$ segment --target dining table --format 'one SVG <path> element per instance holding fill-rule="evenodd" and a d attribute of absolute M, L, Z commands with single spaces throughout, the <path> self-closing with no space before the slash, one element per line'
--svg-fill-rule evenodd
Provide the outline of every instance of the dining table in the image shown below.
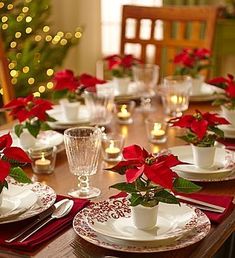
<path fill-rule="evenodd" d="M 119 257 L 138 258 L 152 257 L 171 258 L 205 258 L 212 257 L 223 245 L 228 238 L 232 235 L 235 230 L 235 209 L 233 209 L 230 214 L 218 224 L 211 224 L 211 228 L 208 234 L 200 241 L 186 247 L 162 252 L 146 253 L 139 253 L 125 252 L 108 249 L 98 246 L 88 242 L 77 235 L 72 226 L 72 220 L 70 227 L 64 230 L 34 251 L 29 252 L 25 251 L 19 251 L 9 248 L 0 246 L 0 257 L 34 257 L 41 258 L 50 257 L 54 258 L 59 257 L 71 257 L 92 258 L 111 257 L 115 258 Z M 136 144 L 143 147 L 150 152 L 156 153 L 160 151 L 172 147 L 186 144 L 181 139 L 177 137 L 181 132 L 179 128 L 173 127 L 168 128 L 166 142 L 157 144 L 150 143 L 147 137 L 145 125 L 145 120 L 149 115 L 165 119 L 164 110 L 159 96 L 153 97 L 151 112 L 139 111 L 137 107 L 133 115 L 133 123 L 127 125 L 123 124 L 119 124 L 114 115 L 111 123 L 105 128 L 107 132 L 116 132 L 125 136 L 125 146 Z M 34 174 L 30 165 L 24 168 L 24 170 L 33 182 L 37 182 L 48 185 L 58 194 L 66 196 L 69 189 L 76 186 L 77 180 L 76 176 L 70 172 L 65 150 L 61 150 L 57 155 L 55 168 L 53 173 L 49 174 Z M 111 196 L 117 194 L 118 190 L 109 187 L 118 182 L 124 181 L 124 177 L 107 169 L 111 165 L 100 158 L 99 166 L 96 174 L 90 177 L 92 185 L 98 187 L 101 191 L 100 196 L 92 199 L 92 203 L 107 199 Z M 235 180 L 226 180 L 228 181 L 210 182 L 197 182 L 202 188 L 201 193 L 215 195 L 224 195 L 235 196 Z M 202 102 L 190 102 L 188 110 L 184 113 L 193 113 L 196 109 L 202 111 L 219 111 L 219 108 L 213 107 L 210 101 L 204 101 Z M 1 126 L 1 129 L 12 129 L 12 123 L 8 123 Z"/>

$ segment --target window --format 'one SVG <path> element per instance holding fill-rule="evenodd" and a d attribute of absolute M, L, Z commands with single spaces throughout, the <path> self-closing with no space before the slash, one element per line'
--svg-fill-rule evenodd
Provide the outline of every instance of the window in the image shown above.
<path fill-rule="evenodd" d="M 105 57 L 107 55 L 119 53 L 120 45 L 120 36 L 122 8 L 122 5 L 128 4 L 130 5 L 134 5 L 157 6 L 162 6 L 162 0 L 144 0 L 146 1 L 140 0 L 117 0 L 113 1 L 107 0 L 101 0 L 101 23 L 102 29 L 101 27 L 102 33 L 102 53 Z M 146 23 L 146 33 L 147 31 L 147 27 L 148 27 Z M 142 37 L 144 37 L 144 30 L 143 33 Z"/>

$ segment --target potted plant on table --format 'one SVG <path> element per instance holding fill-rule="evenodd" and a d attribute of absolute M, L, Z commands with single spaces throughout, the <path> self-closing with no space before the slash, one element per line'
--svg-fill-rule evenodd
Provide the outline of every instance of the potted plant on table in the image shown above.
<path fill-rule="evenodd" d="M 210 52 L 208 49 L 202 48 L 192 48 L 194 49 L 185 48 L 179 53 L 175 56 L 173 62 L 176 66 L 175 74 L 178 75 L 188 75 L 192 77 L 192 95 L 197 95 L 201 94 L 201 90 L 202 84 L 204 80 L 204 76 L 200 72 L 206 69 L 210 66 Z"/>
<path fill-rule="evenodd" d="M 2 192 L 4 187 L 8 188 L 7 176 L 11 176 L 13 178 L 17 181 L 23 183 L 31 183 L 31 180 L 27 177 L 23 171 L 19 166 L 26 163 L 31 163 L 31 161 L 27 154 L 20 148 L 11 146 L 12 144 L 12 138 L 10 134 L 9 133 L 4 135 L 0 136 L 0 165 L 1 169 L 0 174 L 0 206 L 1 208 L 2 200 Z"/>
<path fill-rule="evenodd" d="M 27 97 L 20 97 L 13 100 L 4 106 L 4 109 L 11 110 L 10 115 L 18 119 L 19 123 L 14 126 L 14 132 L 19 138 L 21 146 L 25 149 L 27 149 L 33 146 L 40 131 L 50 130 L 51 129 L 46 121 L 56 121 L 48 115 L 46 111 L 52 109 L 52 103 L 49 101 L 41 98 L 35 97 L 32 94 Z"/>
<path fill-rule="evenodd" d="M 235 126 L 235 80 L 233 75 L 229 74 L 228 73 L 227 78 L 222 77 L 218 77 L 210 80 L 211 81 L 207 82 L 223 90 L 223 93 L 220 93 L 218 98 L 213 102 L 213 105 L 220 106 L 221 106 L 222 111 L 225 118 L 231 123 L 234 128 Z"/>
<path fill-rule="evenodd" d="M 200 187 L 189 181 L 178 176 L 171 168 L 181 163 L 173 154 L 162 154 L 156 155 L 149 153 L 144 149 L 137 145 L 133 145 L 124 148 L 123 153 L 124 161 L 120 161 L 118 164 L 109 170 L 116 172 L 126 177 L 126 182 L 123 182 L 112 185 L 111 187 L 127 193 L 129 194 L 129 199 L 134 221 L 137 228 L 144 229 L 150 229 L 156 225 L 158 203 L 161 202 L 172 204 L 179 204 L 178 200 L 173 193 L 178 192 L 190 193 L 200 190 Z"/>
<path fill-rule="evenodd" d="M 85 102 L 83 93 L 86 91 L 91 92 L 96 92 L 96 84 L 103 84 L 107 82 L 105 80 L 101 80 L 95 77 L 88 74 L 84 73 L 79 76 L 75 76 L 72 70 L 65 69 L 56 73 L 53 79 L 54 87 L 53 100 L 59 100 L 63 110 L 65 117 L 69 120 L 76 121 L 78 116 L 79 108 L 80 104 Z"/>
<path fill-rule="evenodd" d="M 141 61 L 130 54 L 124 55 L 120 55 L 114 54 L 116 55 L 111 55 L 104 58 L 107 64 L 107 68 L 111 73 L 115 86 L 120 94 L 123 95 L 127 94 L 128 90 L 128 86 L 131 80 L 132 76 L 132 67 L 137 64 L 141 63 Z"/>
<path fill-rule="evenodd" d="M 230 123 L 224 118 L 219 116 L 215 113 L 208 113 L 210 112 L 203 113 L 199 112 L 197 109 L 193 115 L 186 115 L 179 117 L 173 118 L 169 120 L 170 126 L 177 126 L 181 128 L 185 128 L 187 130 L 185 135 L 179 136 L 179 138 L 191 144 L 194 160 L 195 165 L 201 168 L 208 168 L 212 166 L 214 162 L 215 152 L 215 141 L 219 138 L 224 137 L 224 133 L 217 125 L 228 124 Z"/>

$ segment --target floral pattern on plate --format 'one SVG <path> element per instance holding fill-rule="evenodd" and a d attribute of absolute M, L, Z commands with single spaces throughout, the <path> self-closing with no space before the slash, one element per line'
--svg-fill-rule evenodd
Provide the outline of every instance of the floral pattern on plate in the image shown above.
<path fill-rule="evenodd" d="M 166 241 L 162 242 L 154 241 L 150 243 L 134 241 L 128 241 L 115 239 L 99 234 L 92 229 L 90 227 L 87 221 L 87 217 L 92 210 L 92 206 L 89 206 L 78 213 L 75 217 L 73 223 L 73 227 L 76 233 L 82 238 L 89 242 L 98 246 L 113 250 L 128 252 L 144 253 L 159 252 L 173 250 L 185 247 L 193 244 L 199 241 L 205 237 L 209 233 L 210 229 L 210 222 L 206 215 L 198 209 L 195 209 L 195 213 L 197 217 L 197 222 L 194 228 L 181 237 L 170 241 Z M 112 204 L 112 200 L 108 200 Z"/>

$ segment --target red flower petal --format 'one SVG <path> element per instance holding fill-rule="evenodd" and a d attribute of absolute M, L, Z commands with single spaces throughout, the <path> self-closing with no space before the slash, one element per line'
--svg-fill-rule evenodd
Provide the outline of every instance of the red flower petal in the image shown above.
<path fill-rule="evenodd" d="M 21 149 L 22 148 L 16 147 L 8 147 L 3 150 L 3 153 L 8 159 L 18 161 L 16 162 L 25 163 L 29 163 L 33 162 L 31 160 L 26 153 L 26 152 Z"/>
<path fill-rule="evenodd" d="M 174 154 L 169 154 L 171 155 L 164 155 L 160 156 L 157 158 L 157 162 L 161 162 L 164 161 L 164 165 L 170 168 L 171 167 L 181 164 L 183 163 L 177 158 L 179 157 L 172 155 Z"/>
<path fill-rule="evenodd" d="M 145 167 L 144 165 L 139 168 L 129 169 L 126 172 L 126 181 L 129 183 L 133 183 L 143 172 Z"/>
<path fill-rule="evenodd" d="M 1 169 L 0 176 L 0 182 L 3 182 L 8 175 L 9 175 L 10 171 L 10 164 L 8 162 L 1 160 L 0 161 L 0 165 Z"/>
<path fill-rule="evenodd" d="M 203 137 L 204 137 L 208 128 L 208 122 L 206 120 L 202 119 L 203 120 L 196 120 L 192 122 L 191 129 L 198 137 L 200 141 Z"/>
<path fill-rule="evenodd" d="M 12 143 L 12 138 L 9 132 L 8 134 L 2 135 L 0 138 L 0 150 L 4 149 L 6 147 L 10 147 Z"/>
<path fill-rule="evenodd" d="M 132 146 L 125 147 L 123 151 L 123 156 L 125 159 L 129 159 L 144 160 L 146 154 L 142 149 L 140 146 L 136 145 L 130 145 Z"/>

